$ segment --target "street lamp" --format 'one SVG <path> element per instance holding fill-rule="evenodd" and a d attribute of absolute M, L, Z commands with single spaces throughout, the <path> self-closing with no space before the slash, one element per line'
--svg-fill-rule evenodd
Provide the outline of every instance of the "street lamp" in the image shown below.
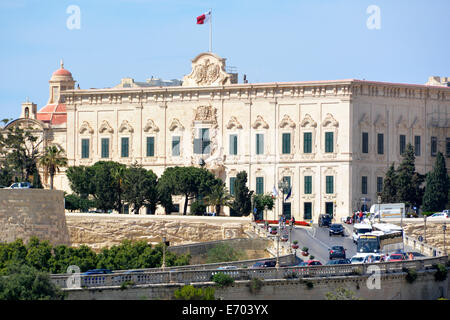
<path fill-rule="evenodd" d="M 277 240 L 277 251 L 276 266 L 277 270 L 279 267 L 279 249 L 280 233 L 280 227 L 281 225 L 279 220 L 277 234 L 276 236 Z"/>
<path fill-rule="evenodd" d="M 379 223 L 381 223 L 381 216 L 380 207 L 381 197 L 379 194 L 377 198 L 378 202 L 378 209 Z"/>
<path fill-rule="evenodd" d="M 164 271 L 165 267 L 165 259 L 166 261 L 165 253 L 166 241 L 166 237 L 164 237 L 162 238 L 163 246 L 163 259 L 162 268 Z"/>
<path fill-rule="evenodd" d="M 282 214 L 284 214 L 284 208 L 285 200 L 284 196 L 289 187 L 289 184 L 287 180 L 283 179 L 278 182 L 278 187 L 282 192 Z"/>

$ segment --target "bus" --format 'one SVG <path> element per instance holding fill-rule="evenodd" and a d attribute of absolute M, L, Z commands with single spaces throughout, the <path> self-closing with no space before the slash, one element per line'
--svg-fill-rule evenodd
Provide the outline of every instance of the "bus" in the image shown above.
<path fill-rule="evenodd" d="M 353 227 L 353 232 L 352 236 L 353 238 L 353 242 L 356 244 L 359 237 L 363 234 L 369 233 L 373 231 L 373 229 L 371 225 L 366 223 L 355 223 Z"/>
<path fill-rule="evenodd" d="M 396 251 L 403 248 L 403 231 L 395 231 L 386 233 L 380 230 L 376 230 L 371 232 L 360 235 L 357 241 L 357 253 L 387 253 Z"/>

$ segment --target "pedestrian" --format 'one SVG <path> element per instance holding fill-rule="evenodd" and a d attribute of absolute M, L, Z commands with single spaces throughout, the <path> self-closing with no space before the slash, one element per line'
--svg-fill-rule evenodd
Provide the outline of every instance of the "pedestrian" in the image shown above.
<path fill-rule="evenodd" d="M 295 219 L 293 215 L 291 221 L 293 227 L 295 224 Z"/>
<path fill-rule="evenodd" d="M 363 215 L 362 211 L 360 211 L 359 216 L 359 221 L 362 222 L 362 219 Z"/>
<path fill-rule="evenodd" d="M 412 252 L 409 252 L 409 260 L 413 260 L 414 258 L 414 256 Z"/>

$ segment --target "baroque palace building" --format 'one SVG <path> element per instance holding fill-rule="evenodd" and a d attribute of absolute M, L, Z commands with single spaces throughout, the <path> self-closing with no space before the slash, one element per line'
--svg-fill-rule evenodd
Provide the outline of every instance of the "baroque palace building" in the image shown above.
<path fill-rule="evenodd" d="M 72 74 L 61 64 L 61 68 L 53 73 L 50 82 L 50 96 L 47 105 L 38 111 L 35 103 L 27 102 L 23 104 L 20 118 L 8 124 L 32 127 L 44 140 L 43 146 L 56 143 L 66 151 L 69 165 L 92 165 L 99 160 L 110 160 L 130 165 L 136 162 L 160 176 L 168 166 L 203 166 L 224 180 L 230 192 L 234 192 L 234 182 L 238 172 L 246 171 L 248 175 L 248 187 L 258 193 L 273 193 L 274 187 L 278 193 L 274 210 L 265 213 L 265 218 L 276 219 L 283 213 L 288 217 L 292 215 L 298 220 L 317 220 L 320 213 L 331 213 L 338 220 L 364 205 L 377 204 L 377 194 L 382 188 L 384 175 L 391 163 L 399 164 L 402 152 L 409 142 L 415 147 L 417 169 L 421 174 L 431 170 L 437 152 L 441 151 L 450 160 L 450 83 L 448 78 L 431 77 L 425 85 L 391 83 L 351 79 L 341 80 L 258 83 L 238 83 L 236 74 L 225 72 L 225 60 L 212 53 L 203 53 L 192 59 L 192 72 L 181 80 L 163 81 L 156 79 L 138 82 L 126 77 L 114 88 L 76 90 Z M 71 193 L 65 173 L 61 172 L 55 178 L 54 187 Z M 278 186 L 282 179 L 291 186 L 291 194 L 286 200 Z M 182 203 L 184 199 L 176 197 L 174 203 Z M 162 208 L 158 208 L 157 214 L 163 214 Z M 226 207 L 223 214 L 231 214 Z"/>

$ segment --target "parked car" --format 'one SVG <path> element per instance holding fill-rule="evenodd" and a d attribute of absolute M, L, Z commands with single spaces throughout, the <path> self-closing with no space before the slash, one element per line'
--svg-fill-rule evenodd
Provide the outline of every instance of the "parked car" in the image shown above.
<path fill-rule="evenodd" d="M 319 261 L 317 260 L 308 260 L 306 263 L 307 266 L 319 266 L 323 264 Z"/>
<path fill-rule="evenodd" d="M 346 259 L 346 249 L 342 246 L 334 246 L 329 249 L 329 259 L 331 260 L 335 258 Z"/>
<path fill-rule="evenodd" d="M 332 219 L 330 215 L 326 214 L 323 214 L 319 216 L 319 220 L 318 223 L 319 227 L 323 227 L 324 226 L 329 227 Z"/>
<path fill-rule="evenodd" d="M 26 189 L 31 188 L 31 184 L 28 182 L 16 182 L 18 183 L 14 183 L 8 188 L 11 189 Z"/>
<path fill-rule="evenodd" d="M 260 261 L 255 263 L 251 268 L 262 268 L 275 267 L 276 265 L 276 261 L 268 260 L 266 261 Z"/>
<path fill-rule="evenodd" d="M 379 254 L 370 254 L 368 255 L 364 258 L 363 264 L 364 263 L 373 263 L 380 262 L 381 260 L 381 255 Z"/>
<path fill-rule="evenodd" d="M 329 229 L 329 236 L 336 235 L 340 235 L 345 236 L 344 227 L 340 224 L 331 224 L 330 228 Z"/>
<path fill-rule="evenodd" d="M 229 266 L 222 266 L 217 268 L 217 270 L 231 270 L 238 269 L 238 267 L 236 266 L 231 265 Z"/>
<path fill-rule="evenodd" d="M 391 255 L 390 253 L 388 260 L 389 262 L 396 261 L 404 261 L 405 259 L 404 255 L 401 253 L 392 253 Z"/>
<path fill-rule="evenodd" d="M 89 270 L 81 274 L 85 275 L 89 275 L 106 274 L 112 274 L 113 272 L 111 270 L 107 269 L 91 269 L 93 270 Z"/>
<path fill-rule="evenodd" d="M 372 254 L 369 253 L 358 253 L 352 257 L 351 260 L 351 264 L 355 264 L 364 263 L 367 256 Z"/>
<path fill-rule="evenodd" d="M 328 261 L 326 265 L 336 265 L 347 264 L 351 264 L 351 260 L 349 259 L 334 259 L 336 260 L 332 260 Z"/>
<path fill-rule="evenodd" d="M 449 217 L 449 213 L 447 212 L 439 212 L 435 213 L 428 217 L 427 220 L 432 219 L 438 219 L 447 218 Z M 447 211 L 446 209 L 445 211 Z"/>

